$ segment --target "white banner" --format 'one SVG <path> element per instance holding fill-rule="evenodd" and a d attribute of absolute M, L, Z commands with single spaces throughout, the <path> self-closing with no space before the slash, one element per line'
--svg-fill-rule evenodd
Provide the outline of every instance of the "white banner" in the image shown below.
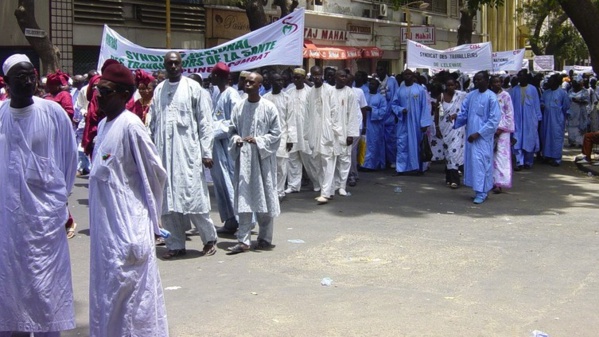
<path fill-rule="evenodd" d="M 536 71 L 554 71 L 554 56 L 552 55 L 535 55 L 533 61 L 533 70 Z"/>
<path fill-rule="evenodd" d="M 569 73 L 570 70 L 574 70 L 575 75 L 576 74 L 583 73 L 583 74 L 588 73 L 594 73 L 592 66 L 584 66 L 576 65 L 573 65 L 569 66 L 564 66 L 563 70 L 567 73 Z"/>
<path fill-rule="evenodd" d="M 522 69 L 525 52 L 525 49 L 519 49 L 510 51 L 494 52 L 493 55 L 493 71 L 494 73 L 506 71 L 518 71 Z"/>
<path fill-rule="evenodd" d="M 175 50 L 182 54 L 184 74 L 199 73 L 204 77 L 211 73 L 213 66 L 220 61 L 227 63 L 233 72 L 273 65 L 301 65 L 303 60 L 304 9 L 300 8 L 287 16 L 262 28 L 210 49 L 198 50 L 168 49 L 152 49 L 139 46 L 126 39 L 105 25 L 102 40 L 100 54 L 98 62 L 98 71 L 106 60 L 111 58 L 117 60 L 132 70 L 141 69 L 151 72 L 158 70 L 164 70 L 164 56 L 168 51 Z"/>
<path fill-rule="evenodd" d="M 490 42 L 474 44 L 466 44 L 444 50 L 436 50 L 408 39 L 407 50 L 407 64 L 409 68 L 428 68 L 451 69 L 457 69 L 463 72 L 486 70 L 493 70 L 491 46 Z"/>

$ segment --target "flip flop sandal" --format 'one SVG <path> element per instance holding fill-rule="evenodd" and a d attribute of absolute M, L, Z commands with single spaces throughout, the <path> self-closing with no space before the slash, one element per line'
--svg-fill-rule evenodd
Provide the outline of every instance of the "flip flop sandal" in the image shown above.
<path fill-rule="evenodd" d="M 200 252 L 200 256 L 210 256 L 214 255 L 217 251 L 216 246 L 215 248 L 214 244 L 206 244 L 208 245 L 204 245 L 203 250 L 204 251 Z"/>
<path fill-rule="evenodd" d="M 67 229 L 67 239 L 71 239 L 74 238 L 76 234 L 75 231 L 77 227 L 77 224 L 75 223 L 73 223 L 73 225 Z"/>

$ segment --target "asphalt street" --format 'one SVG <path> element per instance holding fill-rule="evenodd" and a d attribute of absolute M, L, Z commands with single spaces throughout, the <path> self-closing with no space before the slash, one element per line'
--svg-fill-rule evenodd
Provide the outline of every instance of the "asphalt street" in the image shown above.
<path fill-rule="evenodd" d="M 317 206 L 311 189 L 288 196 L 282 204 L 282 215 L 275 220 L 274 250 L 228 256 L 225 249 L 235 243 L 234 237 L 220 237 L 216 256 L 199 257 L 202 244 L 198 236 L 191 236 L 187 243 L 188 255 L 182 259 L 158 262 L 165 294 L 171 336 L 517 336 L 528 337 L 534 329 L 554 337 L 566 336 L 593 337 L 599 336 L 599 225 L 597 221 L 598 178 L 579 171 L 572 161 L 572 151 L 560 168 L 537 164 L 531 169 L 515 173 L 513 188 L 500 195 L 492 195 L 482 206 L 471 203 L 472 190 L 466 187 L 453 191 L 444 185 L 443 164 L 436 164 L 423 176 L 395 176 L 392 170 L 373 173 L 360 173 L 360 181 L 348 197 L 336 196 L 329 204 Z M 88 178 L 78 178 L 70 200 L 71 211 L 78 225 L 76 237 L 70 241 L 78 329 L 62 333 L 67 336 L 88 336 L 89 243 Z M 213 197 L 212 218 L 217 224 L 219 219 Z M 330 286 L 320 285 L 325 277 L 333 281 Z M 157 247 L 157 255 L 161 255 L 166 248 Z"/>

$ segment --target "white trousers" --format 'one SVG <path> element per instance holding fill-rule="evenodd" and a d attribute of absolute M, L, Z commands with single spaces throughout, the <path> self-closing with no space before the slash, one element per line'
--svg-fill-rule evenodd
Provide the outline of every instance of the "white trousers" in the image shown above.
<path fill-rule="evenodd" d="M 285 195 L 285 185 L 287 178 L 287 170 L 288 158 L 281 157 L 277 157 L 277 188 L 278 196 L 281 197 Z"/>
<path fill-rule="evenodd" d="M 274 222 L 274 218 L 269 215 L 265 213 L 239 213 L 239 228 L 237 234 L 237 238 L 239 242 L 249 246 L 251 245 L 251 231 L 254 226 L 254 214 L 259 226 L 258 240 L 263 240 L 272 243 Z"/>
<path fill-rule="evenodd" d="M 322 171 L 320 176 L 321 196 L 328 198 L 335 195 L 334 177 L 335 179 L 335 168 L 336 164 L 337 156 L 333 155 L 320 155 Z"/>
<path fill-rule="evenodd" d="M 302 169 L 304 167 L 315 189 L 316 188 L 320 187 L 319 182 L 320 160 L 303 152 L 298 151 L 290 153 L 287 164 L 287 188 L 299 193 L 301 187 Z"/>
<path fill-rule="evenodd" d="M 161 218 L 163 227 L 171 233 L 170 237 L 165 239 L 167 249 L 172 250 L 177 250 L 185 248 L 186 237 L 185 232 L 189 226 L 190 222 L 196 227 L 204 245 L 210 242 L 217 242 L 217 236 L 213 221 L 211 219 L 209 213 L 199 214 L 186 214 L 171 212 L 172 213 L 164 214 Z"/>
<path fill-rule="evenodd" d="M 346 189 L 347 181 L 351 166 L 351 152 L 348 154 L 342 154 L 336 157 L 335 174 L 335 189 Z"/>

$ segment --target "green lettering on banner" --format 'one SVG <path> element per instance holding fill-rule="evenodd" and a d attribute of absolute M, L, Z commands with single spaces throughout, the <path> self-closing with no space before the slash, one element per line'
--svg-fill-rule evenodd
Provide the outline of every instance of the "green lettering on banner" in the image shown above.
<path fill-rule="evenodd" d="M 117 48 L 117 39 L 109 34 L 106 34 L 106 45 L 116 50 Z"/>

